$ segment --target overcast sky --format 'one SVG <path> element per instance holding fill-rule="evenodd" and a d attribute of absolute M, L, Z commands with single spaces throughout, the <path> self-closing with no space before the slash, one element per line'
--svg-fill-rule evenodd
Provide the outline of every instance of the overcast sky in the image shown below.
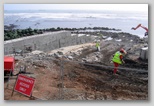
<path fill-rule="evenodd" d="M 116 10 L 125 11 L 139 11 L 148 12 L 148 4 L 4 4 L 4 10 L 113 10 L 118 11 Z"/>

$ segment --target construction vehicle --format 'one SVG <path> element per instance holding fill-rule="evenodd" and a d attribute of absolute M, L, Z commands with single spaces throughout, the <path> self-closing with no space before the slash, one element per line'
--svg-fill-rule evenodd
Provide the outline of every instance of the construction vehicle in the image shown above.
<path fill-rule="evenodd" d="M 4 76 L 11 75 L 12 76 L 14 71 L 15 61 L 14 57 L 10 56 L 4 56 Z"/>
<path fill-rule="evenodd" d="M 145 36 L 149 35 L 148 34 L 148 28 L 140 24 L 135 27 L 136 28 L 133 27 L 130 29 L 134 30 L 138 29 L 140 27 L 144 29 L 145 31 L 146 29 Z"/>

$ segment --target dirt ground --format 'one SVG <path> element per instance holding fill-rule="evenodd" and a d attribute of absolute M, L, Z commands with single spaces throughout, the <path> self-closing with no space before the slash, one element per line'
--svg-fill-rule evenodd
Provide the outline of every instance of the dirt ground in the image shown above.
<path fill-rule="evenodd" d="M 117 75 L 113 75 L 113 68 L 108 68 L 97 66 L 89 65 L 89 64 L 110 65 L 114 65 L 110 61 L 113 54 L 122 47 L 126 48 L 133 47 L 134 44 L 128 44 L 121 42 L 105 41 L 101 41 L 101 51 L 97 52 L 93 43 L 85 44 L 78 46 L 64 48 L 58 50 L 66 50 L 63 55 L 67 54 L 67 55 L 71 54 L 74 49 L 75 53 L 78 50 L 82 53 L 74 56 L 72 60 L 65 58 L 52 58 L 52 56 L 47 54 L 55 53 L 55 51 L 50 53 L 34 54 L 31 53 L 26 55 L 25 57 L 21 57 L 16 60 L 16 69 L 13 76 L 8 81 L 8 78 L 4 78 L 4 100 L 148 100 L 148 72 L 143 72 L 139 69 L 144 69 L 148 71 L 148 63 L 143 61 L 139 60 L 139 55 L 134 56 L 131 54 L 128 55 L 129 58 L 125 59 L 126 63 L 121 67 L 128 68 L 134 68 L 140 71 L 132 71 L 128 69 L 126 70 L 118 70 Z M 25 96 L 17 92 L 13 92 L 13 88 L 17 77 L 17 73 L 19 72 L 20 66 L 26 66 L 26 73 L 22 74 L 35 78 L 35 83 L 31 98 Z M 86 60 L 86 62 L 83 62 L 84 59 L 91 59 L 90 63 Z M 99 61 L 94 61 L 93 57 L 97 57 Z M 88 64 L 81 64 L 83 63 L 88 63 Z M 72 49 L 69 48 L 74 48 Z"/>

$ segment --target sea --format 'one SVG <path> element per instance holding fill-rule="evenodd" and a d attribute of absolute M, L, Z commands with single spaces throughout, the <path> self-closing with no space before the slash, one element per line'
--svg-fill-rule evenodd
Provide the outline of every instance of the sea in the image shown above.
<path fill-rule="evenodd" d="M 90 10 L 91 11 L 85 10 L 39 10 L 4 10 L 4 25 L 14 24 L 18 26 L 16 27 L 19 29 L 25 29 L 30 27 L 33 29 L 38 28 L 36 29 L 53 28 L 58 28 L 56 27 L 65 28 L 72 28 L 97 27 L 105 27 L 119 29 L 122 31 L 116 31 L 119 32 L 124 32 L 139 36 L 140 37 L 144 37 L 145 30 L 141 28 L 139 28 L 136 30 L 131 30 L 132 27 L 136 27 L 138 24 L 142 24 L 144 26 L 148 28 L 148 13 L 144 12 L 126 11 L 108 11 L 106 10 L 102 11 L 94 10 L 96 11 Z"/>

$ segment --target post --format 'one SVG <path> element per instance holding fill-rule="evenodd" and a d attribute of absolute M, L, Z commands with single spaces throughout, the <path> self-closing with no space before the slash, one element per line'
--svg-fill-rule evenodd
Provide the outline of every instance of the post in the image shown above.
<path fill-rule="evenodd" d="M 12 72 L 11 73 L 11 69 L 9 75 L 9 76 L 7 84 L 7 87 L 5 88 L 8 88 L 9 84 L 10 77 Z"/>
<path fill-rule="evenodd" d="M 60 82 L 60 90 L 61 88 L 60 92 L 61 90 L 60 95 L 60 99 L 63 99 L 63 78 L 64 74 L 63 70 L 64 72 L 63 67 L 64 64 L 62 58 L 60 61 L 60 67 L 61 67 L 60 71 L 61 79 L 60 78 L 61 82 L 60 80 L 61 84 Z"/>
<path fill-rule="evenodd" d="M 14 90 L 18 77 L 19 76 L 17 76 L 13 89 L 11 96 L 12 98 L 14 91 Z M 18 73 L 18 75 L 19 75 L 19 74 Z"/>

